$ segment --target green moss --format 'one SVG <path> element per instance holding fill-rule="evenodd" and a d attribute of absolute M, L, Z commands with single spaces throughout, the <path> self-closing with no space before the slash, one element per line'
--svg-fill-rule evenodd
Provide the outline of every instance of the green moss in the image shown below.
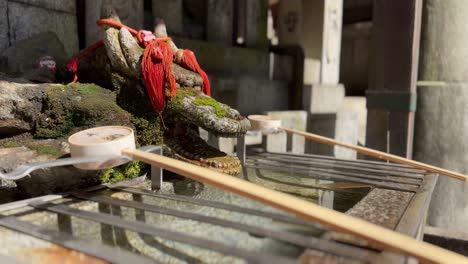
<path fill-rule="evenodd" d="M 223 109 L 222 108 L 219 102 L 210 97 L 200 96 L 195 99 L 194 102 L 195 105 L 207 105 L 213 107 L 215 110 L 216 116 L 220 118 L 228 116 L 227 115 L 227 111 Z"/>
<path fill-rule="evenodd" d="M 63 154 L 60 151 L 60 150 L 53 146 L 49 145 L 42 145 L 36 144 L 38 145 L 31 144 L 27 144 L 27 147 L 33 150 L 37 151 L 38 154 L 43 155 L 47 155 L 55 157 L 59 157 Z"/>
<path fill-rule="evenodd" d="M 182 105 L 184 98 L 188 97 L 189 96 L 194 97 L 201 94 L 201 92 L 191 88 L 180 88 L 176 90 L 176 96 L 174 97 L 170 97 L 169 92 L 166 92 L 166 98 L 168 98 L 170 103 L 169 106 L 172 107 L 178 107 Z"/>
<path fill-rule="evenodd" d="M 44 117 L 38 119 L 36 126 L 35 138 L 62 138 L 66 137 L 72 132 L 79 129 L 84 129 L 95 126 L 110 125 L 131 125 L 131 115 L 117 105 L 115 94 L 110 91 L 93 84 L 84 84 L 78 83 L 70 86 L 50 86 L 46 91 L 46 98 L 44 108 Z"/>
<path fill-rule="evenodd" d="M 19 147 L 23 146 L 19 143 L 14 141 L 8 141 L 2 144 L 3 149 L 4 148 L 11 148 Z"/>
<path fill-rule="evenodd" d="M 149 119 L 141 118 L 136 118 L 136 117 L 132 119 L 132 123 L 135 128 L 136 133 L 137 137 L 137 142 L 141 145 L 158 145 L 162 144 L 163 132 L 160 127 L 157 117 L 147 118 Z"/>
<path fill-rule="evenodd" d="M 100 181 L 103 183 L 115 183 L 119 182 L 123 180 L 128 180 L 133 179 L 141 175 L 143 170 L 145 166 L 141 163 L 138 161 L 132 161 L 128 163 L 117 167 L 108 169 L 103 171 L 100 175 Z"/>
<path fill-rule="evenodd" d="M 86 84 L 76 83 L 67 87 L 78 90 L 80 93 L 89 94 L 95 94 L 103 91 L 103 88 L 100 87 L 94 84 Z"/>

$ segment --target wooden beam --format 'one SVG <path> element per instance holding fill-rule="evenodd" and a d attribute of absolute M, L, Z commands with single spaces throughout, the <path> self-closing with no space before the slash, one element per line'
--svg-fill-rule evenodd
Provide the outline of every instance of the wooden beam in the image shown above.
<path fill-rule="evenodd" d="M 369 88 L 373 90 L 390 90 L 411 93 L 416 93 L 416 86 L 418 67 L 422 4 L 422 0 L 396 0 L 392 1 L 380 0 L 375 0 L 373 6 L 372 58 Z M 412 158 L 412 151 L 414 127 L 414 112 L 393 111 L 386 109 L 370 111 L 367 123 L 372 125 L 367 127 L 367 146 L 384 151 L 381 146 L 386 145 L 390 153 L 408 158 Z M 379 118 L 386 112 L 388 113 L 388 121 Z M 381 132 L 386 126 L 388 130 L 388 136 Z M 374 131 L 376 125 L 382 128 Z M 386 142 L 384 145 L 379 142 Z"/>

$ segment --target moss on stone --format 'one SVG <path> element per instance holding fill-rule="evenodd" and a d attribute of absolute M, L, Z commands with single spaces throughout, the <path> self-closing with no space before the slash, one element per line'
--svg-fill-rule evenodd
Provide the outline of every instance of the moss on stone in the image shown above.
<path fill-rule="evenodd" d="M 176 90 L 176 93 L 175 97 L 170 97 L 169 92 L 166 91 L 166 96 L 168 99 L 168 107 L 176 108 L 181 106 L 183 102 L 184 98 L 189 97 L 187 96 L 195 97 L 201 94 L 201 92 L 190 88 L 180 88 Z"/>
<path fill-rule="evenodd" d="M 137 141 L 139 145 L 158 145 L 162 144 L 163 138 L 163 132 L 159 124 L 157 117 L 147 118 L 142 118 L 134 117 L 132 120 L 133 126 L 135 127 L 135 131 L 137 136 Z"/>
<path fill-rule="evenodd" d="M 94 84 L 86 84 L 76 83 L 67 87 L 70 87 L 68 88 L 76 89 L 80 92 L 82 93 L 89 94 L 95 94 L 100 92 L 104 89 Z"/>
<path fill-rule="evenodd" d="M 106 125 L 127 125 L 131 126 L 131 115 L 116 104 L 116 97 L 114 93 L 110 91 L 93 84 L 84 84 L 79 83 L 69 86 L 63 86 L 57 85 L 46 88 L 46 98 L 44 104 L 44 110 L 43 117 L 39 118 L 36 127 L 35 138 L 62 138 L 79 129 L 84 129 L 95 126 Z"/>
<path fill-rule="evenodd" d="M 132 161 L 128 163 L 114 168 L 107 169 L 102 171 L 100 175 L 100 179 L 101 183 L 116 183 L 125 180 L 130 180 L 142 175 L 145 165 L 138 161 Z"/>
<path fill-rule="evenodd" d="M 43 155 L 48 155 L 56 158 L 61 156 L 62 154 L 60 150 L 55 147 L 51 145 L 47 145 L 31 144 L 27 144 L 26 146 L 31 149 L 37 151 L 38 154 Z"/>
<path fill-rule="evenodd" d="M 215 110 L 216 116 L 220 118 L 226 117 L 228 113 L 227 112 L 226 110 L 222 109 L 222 108 L 219 102 L 210 97 L 200 96 L 195 99 L 194 102 L 195 105 L 205 105 L 213 107 Z"/>
<path fill-rule="evenodd" d="M 6 141 L 8 142 L 4 142 L 1 146 L 4 148 L 11 148 L 19 147 L 23 146 L 19 143 L 14 141 Z"/>

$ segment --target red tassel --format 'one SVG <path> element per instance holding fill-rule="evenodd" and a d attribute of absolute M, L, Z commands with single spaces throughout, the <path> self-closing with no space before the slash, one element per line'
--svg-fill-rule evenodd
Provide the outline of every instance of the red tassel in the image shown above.
<path fill-rule="evenodd" d="M 102 40 L 100 40 L 80 53 L 76 56 L 71 59 L 67 64 L 67 69 L 74 74 L 74 78 L 72 82 L 67 85 L 69 85 L 77 82 L 78 78 L 77 73 L 80 59 L 84 57 L 88 54 L 94 51 L 100 47 L 104 44 Z"/>
<path fill-rule="evenodd" d="M 76 73 L 78 69 L 79 59 L 78 57 L 73 57 L 67 64 L 67 69 L 71 72 Z"/>
<path fill-rule="evenodd" d="M 171 64 L 173 59 L 173 54 L 169 46 L 165 41 L 159 40 L 155 40 L 148 43 L 143 54 L 142 64 L 143 80 L 154 109 L 158 111 L 163 111 L 165 106 L 165 96 L 164 87 L 166 80 L 169 84 L 171 96 L 174 96 L 176 91 L 176 82 L 171 68 Z"/>
<path fill-rule="evenodd" d="M 203 80 L 202 91 L 209 96 L 211 95 L 210 81 L 209 80 L 207 75 L 200 66 L 193 52 L 187 49 L 183 50 L 183 56 L 181 62 L 182 66 L 193 71 L 199 73 Z"/>
<path fill-rule="evenodd" d="M 74 76 L 73 80 L 69 83 L 67 84 L 70 85 L 76 83 L 78 79 L 77 70 L 78 72 L 79 58 L 77 57 L 73 57 L 67 64 L 67 69 L 74 74 Z"/>

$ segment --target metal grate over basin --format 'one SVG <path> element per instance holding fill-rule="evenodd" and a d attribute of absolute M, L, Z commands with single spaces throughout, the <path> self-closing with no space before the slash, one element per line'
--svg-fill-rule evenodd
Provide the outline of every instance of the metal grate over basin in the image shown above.
<path fill-rule="evenodd" d="M 50 195 L 12 203 L 0 206 L 0 236 L 0 258 L 12 258 L 20 263 L 41 255 L 45 258 L 58 257 L 49 250 L 57 247 L 62 249 L 60 256 L 63 260 L 80 253 L 99 263 L 288 263 L 315 258 L 332 263 L 374 263 L 387 255 L 383 252 L 361 243 L 341 239 L 322 227 L 302 220 L 278 210 L 208 186 L 203 187 L 202 195 L 183 195 L 162 191 L 150 191 L 150 182 L 133 185 L 114 187 L 104 185 L 77 192 L 60 195 Z M 410 222 L 408 214 L 425 213 L 427 200 L 432 190 L 427 182 L 434 182 L 425 172 L 399 165 L 368 161 L 350 161 L 321 156 L 255 152 L 248 155 L 242 177 L 250 181 L 316 201 L 312 193 L 322 193 L 333 192 L 332 207 L 336 207 L 337 197 L 359 197 L 347 208 L 341 210 L 350 212 L 365 201 L 370 191 L 386 189 L 409 198 L 398 216 L 398 225 L 393 228 L 413 236 L 420 223 Z"/>

